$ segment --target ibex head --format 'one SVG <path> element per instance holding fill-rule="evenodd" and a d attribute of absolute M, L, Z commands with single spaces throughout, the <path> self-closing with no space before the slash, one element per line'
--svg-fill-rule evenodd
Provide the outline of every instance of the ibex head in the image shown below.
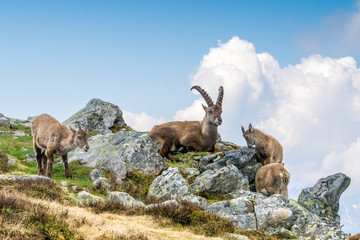
<path fill-rule="evenodd" d="M 79 129 L 80 130 L 77 130 L 73 129 L 70 125 L 70 130 L 73 132 L 74 136 L 74 142 L 77 147 L 81 148 L 85 151 L 87 152 L 89 150 L 88 139 L 88 132 L 87 130 L 83 130 L 79 124 L 77 124 Z"/>
<path fill-rule="evenodd" d="M 249 127 L 249 129 L 245 131 L 244 127 L 242 126 L 241 126 L 243 134 L 243 136 L 245 139 L 249 148 L 250 148 L 254 145 L 255 145 L 256 138 L 254 132 L 253 128 L 250 122 Z"/>
<path fill-rule="evenodd" d="M 193 86 L 190 90 L 195 89 L 202 95 L 208 106 L 209 107 L 202 105 L 204 110 L 206 114 L 205 117 L 209 123 L 214 125 L 217 126 L 221 125 L 222 121 L 221 115 L 222 111 L 222 104 L 224 91 L 222 86 L 220 86 L 219 91 L 219 92 L 216 104 L 214 104 L 212 100 L 205 90 L 204 90 L 199 86 Z"/>

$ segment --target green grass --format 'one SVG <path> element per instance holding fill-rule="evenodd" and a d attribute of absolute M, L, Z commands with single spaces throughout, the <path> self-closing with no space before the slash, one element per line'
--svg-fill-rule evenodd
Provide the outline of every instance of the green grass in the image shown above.
<path fill-rule="evenodd" d="M 18 136 L 18 137 L 11 135 L 1 135 L 0 138 L 0 150 L 7 154 L 8 155 L 16 158 L 20 160 L 24 160 L 26 155 L 29 154 L 34 154 L 33 146 L 32 141 L 32 136 L 27 135 L 23 136 Z"/>
<path fill-rule="evenodd" d="M 212 154 L 208 152 L 188 152 L 186 153 L 170 154 L 171 157 L 181 160 L 181 162 L 177 162 L 171 161 L 165 158 L 164 160 L 165 164 L 171 167 L 176 167 L 180 169 L 180 170 L 184 170 L 186 168 L 197 168 L 198 166 L 198 161 L 194 160 L 194 157 L 201 156 L 206 156 Z"/>

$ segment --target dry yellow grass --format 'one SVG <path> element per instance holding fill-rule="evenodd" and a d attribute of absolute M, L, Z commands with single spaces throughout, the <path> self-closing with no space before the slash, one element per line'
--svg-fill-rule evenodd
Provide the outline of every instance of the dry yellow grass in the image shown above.
<path fill-rule="evenodd" d="M 176 229 L 169 227 L 165 227 L 160 223 L 167 220 L 155 220 L 149 216 L 126 216 L 107 213 L 100 214 L 96 214 L 83 207 L 68 206 L 55 202 L 37 199 L 26 196 L 20 193 L 16 193 L 17 197 L 26 199 L 26 200 L 36 204 L 40 203 L 45 206 L 49 207 L 49 211 L 53 214 L 59 214 L 65 211 L 68 211 L 68 216 L 66 221 L 69 226 L 77 231 L 77 233 L 86 239 L 92 240 L 104 238 L 104 236 L 116 239 L 116 236 L 132 237 L 139 236 L 145 236 L 149 239 L 172 239 L 187 240 L 208 239 L 219 240 L 223 238 L 213 237 L 212 238 L 195 234 L 183 228 Z M 6 193 L 7 192 L 0 188 L 0 192 Z"/>

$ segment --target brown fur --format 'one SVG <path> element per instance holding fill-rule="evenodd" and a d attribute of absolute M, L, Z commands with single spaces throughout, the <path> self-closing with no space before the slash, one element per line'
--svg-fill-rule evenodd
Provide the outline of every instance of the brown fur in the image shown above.
<path fill-rule="evenodd" d="M 205 151 L 214 150 L 214 146 L 217 140 L 218 134 L 217 128 L 222 122 L 221 116 L 222 110 L 222 104 L 223 88 L 220 86 L 217 104 L 213 105 L 212 101 L 203 89 L 197 86 L 197 90 L 200 89 L 201 93 L 207 102 L 209 106 L 208 108 L 203 105 L 205 111 L 205 115 L 202 121 L 176 121 L 154 126 L 149 133 L 149 135 L 159 149 L 160 156 L 166 157 L 172 160 L 176 160 L 169 157 L 169 151 L 177 151 L 182 147 L 186 148 L 186 150 Z"/>
<path fill-rule="evenodd" d="M 255 185 L 256 191 L 264 194 L 270 196 L 274 194 L 281 194 L 288 198 L 288 191 L 287 186 L 289 182 L 290 175 L 283 165 L 279 163 L 270 163 L 260 168 L 257 173 L 255 177 Z"/>
<path fill-rule="evenodd" d="M 358 233 L 354 235 L 349 234 L 349 236 L 348 234 L 349 240 L 360 240 L 360 233 Z"/>
<path fill-rule="evenodd" d="M 248 147 L 253 147 L 251 146 L 255 145 L 257 153 L 259 157 L 261 163 L 264 165 L 271 163 L 282 163 L 283 159 L 283 149 L 280 143 L 273 137 L 264 133 L 257 129 L 252 128 L 251 124 L 249 124 L 249 129 L 245 131 L 244 127 L 242 127 L 243 136 L 247 142 Z"/>
<path fill-rule="evenodd" d="M 33 137 L 33 146 L 37 160 L 38 170 L 38 175 L 43 175 L 46 170 L 46 176 L 51 177 L 52 175 L 53 155 L 58 154 L 61 156 L 64 166 L 66 177 L 72 177 L 68 164 L 67 153 L 77 147 L 83 148 L 86 152 L 89 148 L 87 140 L 88 138 L 88 131 L 80 129 L 76 131 L 70 127 L 70 130 L 64 125 L 59 122 L 54 118 L 47 114 L 41 114 L 35 118 L 31 123 L 31 129 Z"/>

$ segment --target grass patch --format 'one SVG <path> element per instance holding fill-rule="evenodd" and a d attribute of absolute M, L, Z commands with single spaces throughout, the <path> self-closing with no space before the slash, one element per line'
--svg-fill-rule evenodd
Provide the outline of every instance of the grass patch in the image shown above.
<path fill-rule="evenodd" d="M 7 188 L 8 192 L 12 192 L 15 190 L 19 192 L 23 193 L 29 196 L 41 199 L 54 200 L 59 202 L 63 202 L 63 194 L 62 190 L 59 185 L 58 185 L 53 181 L 49 179 L 45 178 L 43 179 L 28 179 L 11 181 L 1 180 L 0 185 L 1 188 Z"/>
<path fill-rule="evenodd" d="M 210 204 L 221 201 L 229 200 L 233 199 L 231 197 L 226 194 L 216 193 L 211 193 L 205 192 L 198 195 L 206 199 Z"/>
<path fill-rule="evenodd" d="M 40 204 L 35 204 L 23 198 L 13 195 L 10 196 L 0 193 L 0 238 L 29 239 L 74 239 L 76 235 L 75 231 L 68 226 L 65 221 L 68 216 L 68 212 L 64 211 L 59 214 L 55 214 L 50 212 L 47 206 Z"/>
<path fill-rule="evenodd" d="M 225 232 L 235 232 L 235 227 L 231 222 L 212 213 L 202 211 L 202 210 L 192 203 L 185 201 L 181 201 L 179 205 L 175 204 L 166 204 L 168 205 L 158 204 L 151 208 L 129 208 L 119 202 L 106 200 L 102 202 L 94 202 L 89 204 L 89 206 L 96 214 L 107 212 L 116 214 L 137 215 L 149 215 L 153 217 L 157 220 L 164 218 L 171 221 L 166 221 L 170 227 L 187 227 L 197 234 L 209 236 L 218 236 Z"/>
<path fill-rule="evenodd" d="M 199 163 L 197 162 L 199 161 L 195 160 L 195 157 L 206 156 L 212 154 L 209 152 L 186 152 L 188 153 L 184 153 L 170 154 L 171 157 L 181 160 L 183 162 L 175 162 L 171 161 L 166 158 L 164 158 L 164 160 L 165 164 L 171 167 L 176 167 L 182 170 L 186 168 L 198 168 Z"/>
<path fill-rule="evenodd" d="M 120 131 L 134 131 L 134 129 L 133 129 L 129 126 L 125 124 L 124 124 L 120 126 L 116 124 L 114 124 L 111 128 L 110 126 L 110 130 L 114 133 L 116 133 Z"/>
<path fill-rule="evenodd" d="M 57 182 L 59 183 L 62 181 L 68 181 L 69 184 L 72 185 L 80 186 L 84 188 L 91 188 L 92 184 L 92 182 L 89 176 L 89 174 L 94 168 L 87 167 L 82 164 L 80 160 L 76 160 L 69 163 L 69 168 L 72 174 L 72 178 L 66 178 L 63 165 L 62 162 L 59 164 L 54 164 L 53 167 L 53 174 L 52 178 Z"/>
<path fill-rule="evenodd" d="M 99 214 L 105 212 L 116 214 L 135 215 L 140 215 L 144 214 L 142 209 L 138 208 L 130 208 L 126 206 L 122 203 L 117 201 L 113 201 L 106 200 L 102 201 L 93 201 L 88 203 L 88 205 L 94 213 Z"/>
<path fill-rule="evenodd" d="M 12 156 L 20 160 L 24 160 L 26 155 L 29 154 L 34 154 L 33 146 L 32 141 L 32 136 L 28 135 L 22 136 L 4 135 L 0 135 L 0 150 L 7 154 L 7 155 Z"/>

